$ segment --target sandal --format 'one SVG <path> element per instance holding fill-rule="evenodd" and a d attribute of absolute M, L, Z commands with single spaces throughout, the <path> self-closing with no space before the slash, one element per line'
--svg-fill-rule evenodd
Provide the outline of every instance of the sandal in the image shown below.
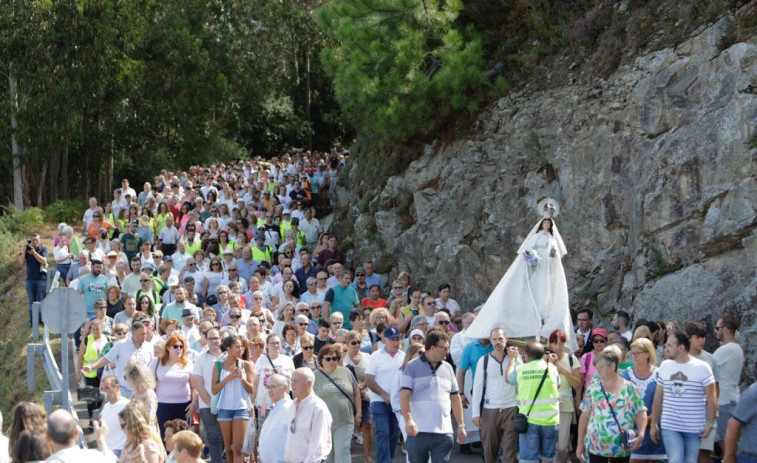
<path fill-rule="evenodd" d="M 368 456 L 364 456 L 365 463 L 376 463 L 376 462 L 372 457 Z"/>

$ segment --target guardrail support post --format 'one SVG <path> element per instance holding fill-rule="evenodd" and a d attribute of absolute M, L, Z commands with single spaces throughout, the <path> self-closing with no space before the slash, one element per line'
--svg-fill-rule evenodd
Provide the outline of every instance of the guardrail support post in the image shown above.
<path fill-rule="evenodd" d="M 32 305 L 32 338 L 34 342 L 39 341 L 39 322 L 41 306 L 41 302 L 34 302 Z"/>
<path fill-rule="evenodd" d="M 32 393 L 36 391 L 35 362 L 36 356 L 37 354 L 35 346 L 29 345 L 27 347 L 27 392 Z"/>

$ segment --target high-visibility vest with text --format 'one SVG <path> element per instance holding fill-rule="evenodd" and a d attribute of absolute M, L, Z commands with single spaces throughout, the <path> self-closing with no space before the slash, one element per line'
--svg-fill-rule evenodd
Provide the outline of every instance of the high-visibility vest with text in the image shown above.
<path fill-rule="evenodd" d="M 535 425 L 548 426 L 554 426 L 559 424 L 559 398 L 558 383 L 559 379 L 557 369 L 551 366 L 537 397 L 536 393 L 548 364 L 542 359 L 529 362 L 515 367 L 517 375 L 517 397 L 519 412 L 523 414 L 528 414 L 528 422 Z M 532 402 L 533 406 L 529 412 Z"/>

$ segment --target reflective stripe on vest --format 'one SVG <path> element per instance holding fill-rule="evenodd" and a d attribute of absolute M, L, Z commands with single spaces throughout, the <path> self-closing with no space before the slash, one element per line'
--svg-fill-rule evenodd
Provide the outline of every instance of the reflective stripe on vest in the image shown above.
<path fill-rule="evenodd" d="M 527 414 L 533 400 L 534 404 L 528 418 L 528 422 L 536 425 L 547 426 L 559 425 L 559 392 L 557 386 L 557 374 L 555 369 L 550 369 L 539 394 L 534 401 L 535 396 L 545 370 L 548 366 L 546 362 L 542 360 L 529 362 L 515 367 L 517 375 L 517 400 L 520 413 Z"/>

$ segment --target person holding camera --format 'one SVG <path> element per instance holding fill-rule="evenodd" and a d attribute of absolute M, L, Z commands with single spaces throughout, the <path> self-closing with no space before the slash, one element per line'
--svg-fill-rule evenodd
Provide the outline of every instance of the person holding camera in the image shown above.
<path fill-rule="evenodd" d="M 19 259 L 19 266 L 25 262 L 27 271 L 26 280 L 26 287 L 29 303 L 29 318 L 31 327 L 33 318 L 32 311 L 32 303 L 42 301 L 46 294 L 47 278 L 48 250 L 45 246 L 41 245 L 40 234 L 34 233 L 28 238 L 25 250 Z"/>
<path fill-rule="evenodd" d="M 519 353 L 517 346 L 510 347 L 507 352 L 510 359 L 506 369 L 505 378 L 506 382 L 517 387 L 518 412 L 513 421 L 513 426 L 519 434 L 519 463 L 552 462 L 555 457 L 558 438 L 559 418 L 560 376 L 555 364 L 558 360 L 555 353 L 546 354 L 544 346 L 538 342 L 530 342 L 525 349 L 524 364 L 516 364 Z"/>
<path fill-rule="evenodd" d="M 634 384 L 622 378 L 617 372 L 621 356 L 620 349 L 611 345 L 595 355 L 593 361 L 598 377 L 590 381 L 580 407 L 582 412 L 578 426 L 578 442 L 576 452 L 577 457 L 582 458 L 588 447 L 589 463 L 628 463 L 632 450 L 638 449 L 644 440 L 647 424 L 647 411 L 643 400 Z M 634 432 L 634 422 L 637 428 Z"/>

